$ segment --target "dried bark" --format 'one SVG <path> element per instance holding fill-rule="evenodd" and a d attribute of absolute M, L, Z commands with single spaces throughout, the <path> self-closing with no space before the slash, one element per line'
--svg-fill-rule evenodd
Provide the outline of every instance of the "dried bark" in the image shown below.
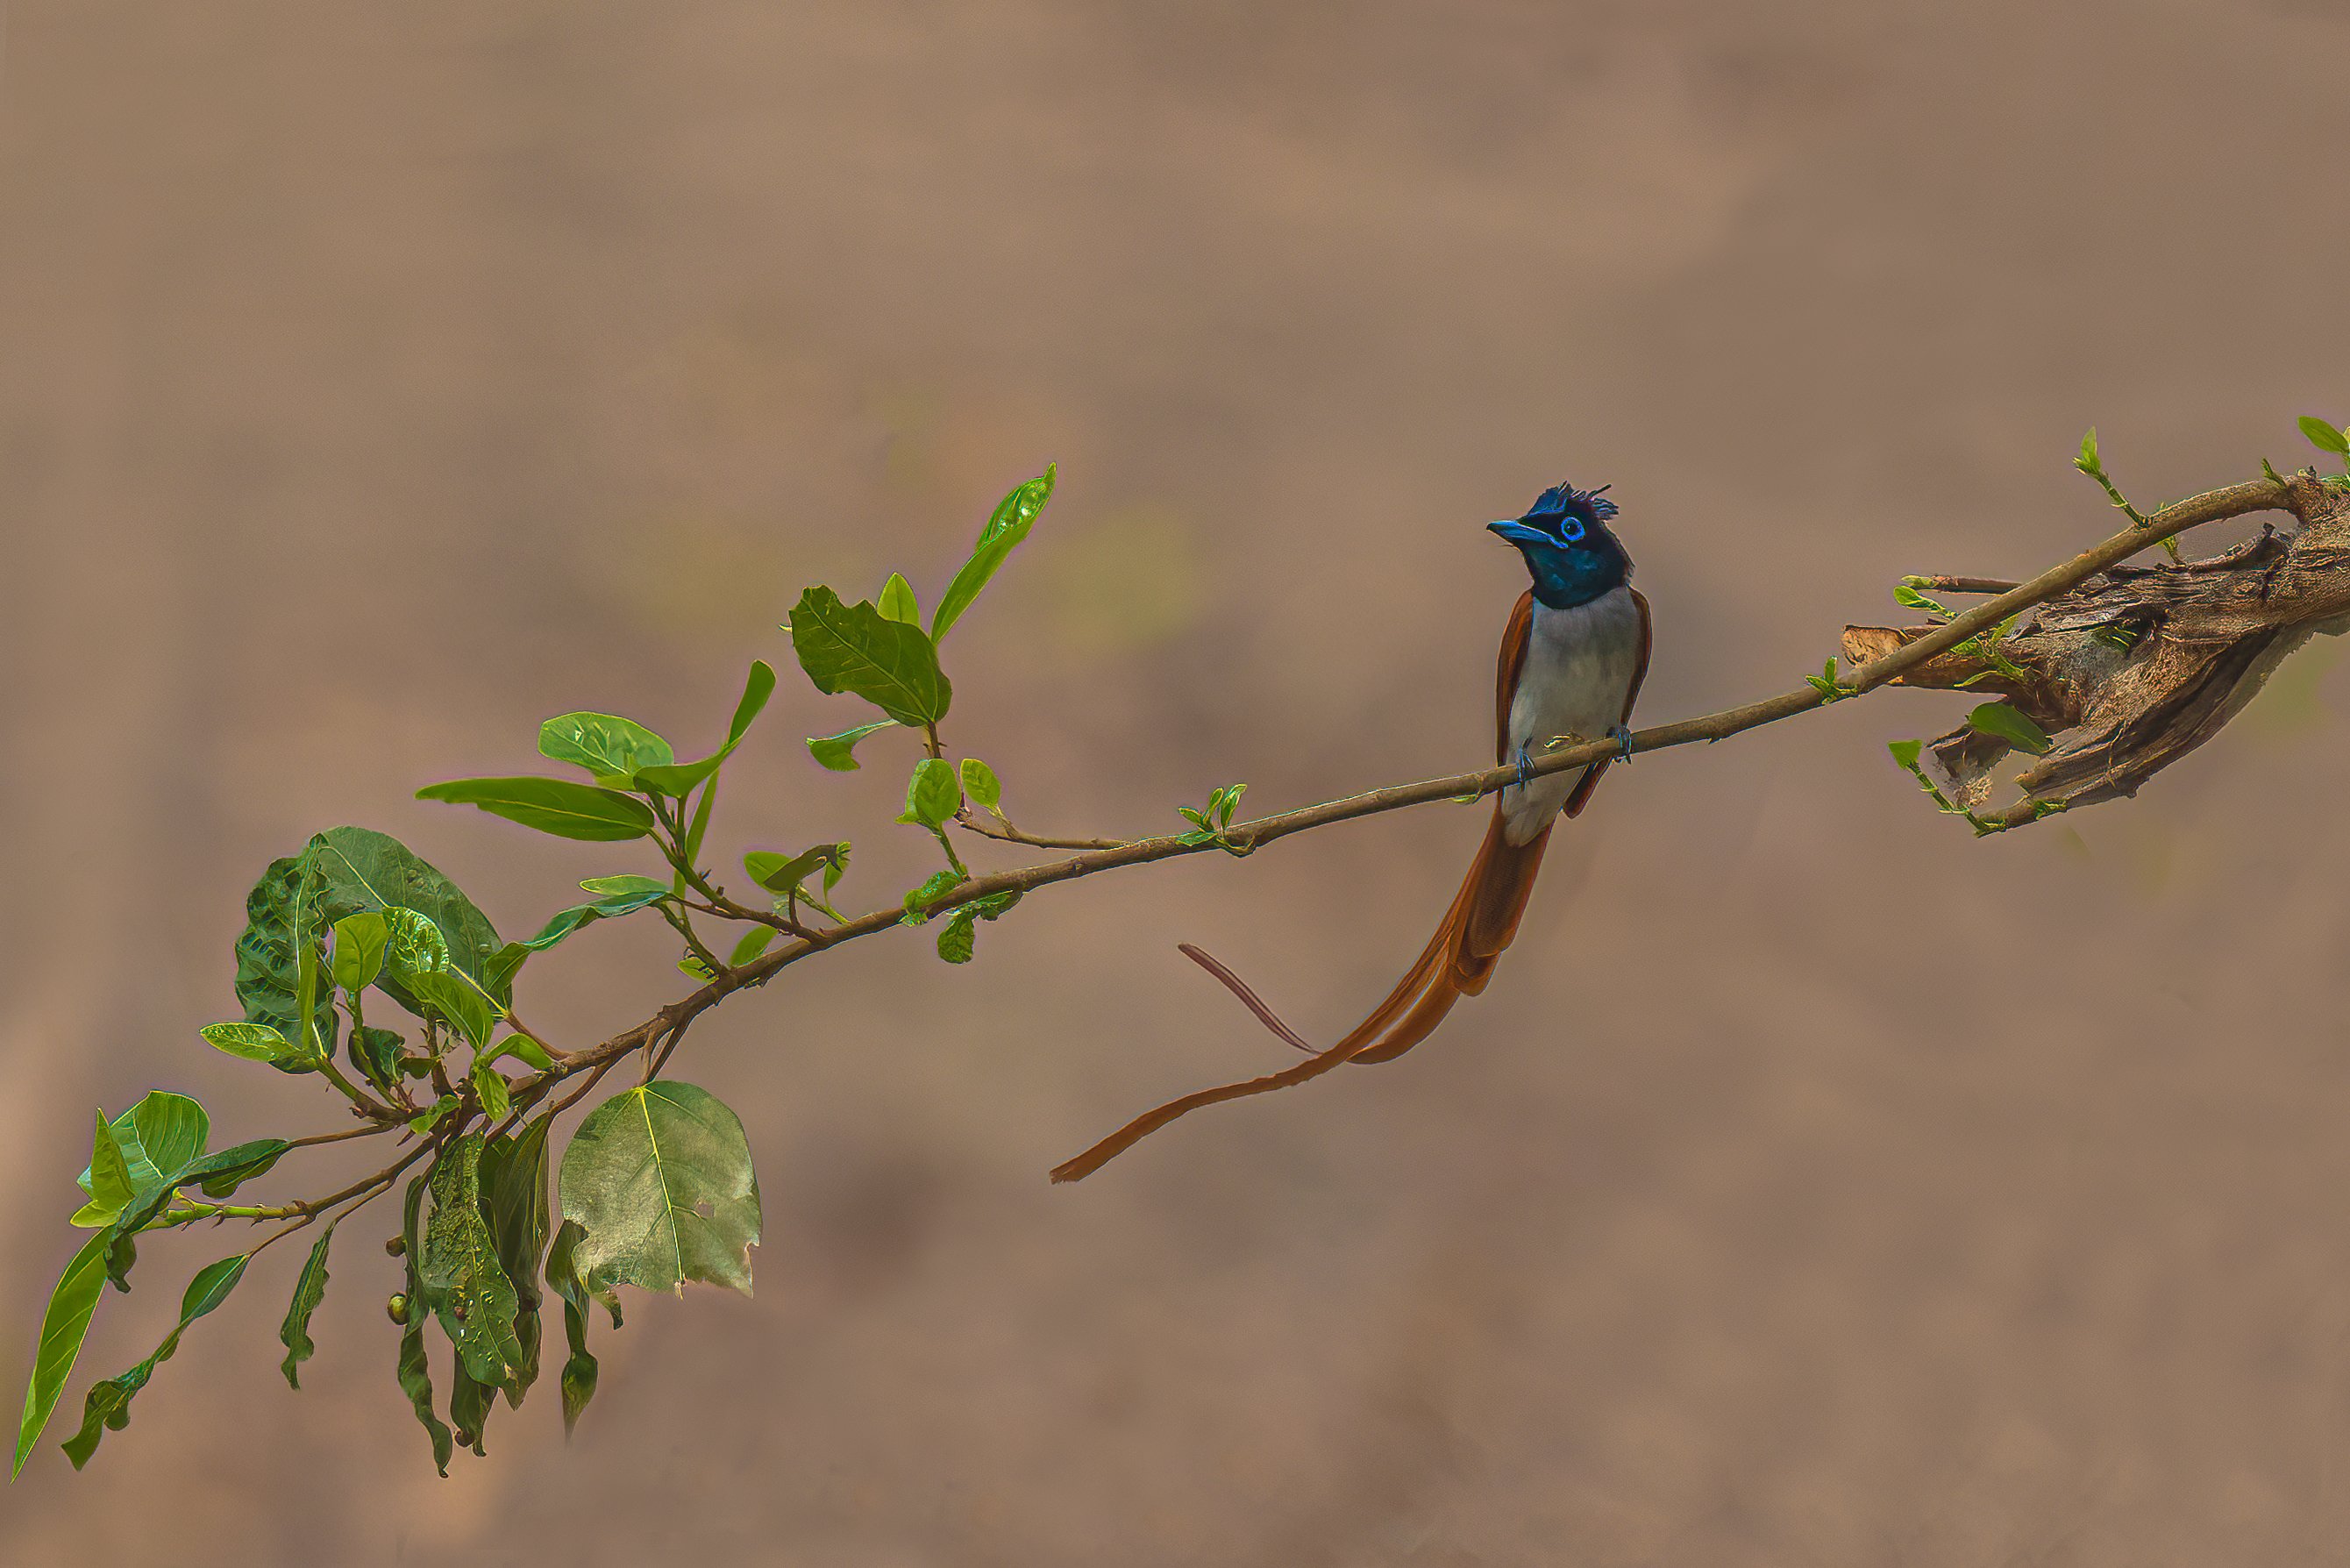
<path fill-rule="evenodd" d="M 2147 778 L 2212 738 L 2248 703 L 2283 659 L 2314 636 L 2350 629 L 2350 485 L 2306 472 L 2282 479 L 2280 498 L 2298 526 L 2272 528 L 2219 556 L 2173 565 L 2110 566 L 2037 607 L 1996 646 L 1996 659 L 1971 643 L 1941 653 L 1898 678 L 1896 683 L 1995 696 L 2043 729 L 2055 743 L 2012 777 L 2020 797 L 1994 809 L 1989 805 L 2013 743 L 1965 724 L 1929 743 L 1918 760 L 1940 794 L 1987 830 L 2019 826 L 2056 810 L 2132 795 Z M 1931 626 L 1903 628 L 1846 627 L 1842 639 L 1846 659 L 1866 664 L 1940 628 Z"/>

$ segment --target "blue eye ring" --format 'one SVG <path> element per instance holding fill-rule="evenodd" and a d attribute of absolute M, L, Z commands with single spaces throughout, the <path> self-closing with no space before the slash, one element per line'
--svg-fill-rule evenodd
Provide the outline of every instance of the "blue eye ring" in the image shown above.
<path fill-rule="evenodd" d="M 1579 542 L 1586 536 L 1585 524 L 1578 518 L 1568 516 L 1561 520 L 1558 532 L 1563 540 L 1570 544 Z"/>

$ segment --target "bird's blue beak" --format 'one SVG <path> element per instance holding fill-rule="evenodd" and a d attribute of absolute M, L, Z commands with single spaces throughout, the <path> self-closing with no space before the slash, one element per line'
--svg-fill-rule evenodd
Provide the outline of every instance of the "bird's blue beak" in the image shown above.
<path fill-rule="evenodd" d="M 1515 520 L 1501 520 L 1487 524 L 1488 529 L 1504 540 L 1523 549 L 1535 545 L 1554 545 L 1557 542 L 1550 535 L 1521 521 Z"/>

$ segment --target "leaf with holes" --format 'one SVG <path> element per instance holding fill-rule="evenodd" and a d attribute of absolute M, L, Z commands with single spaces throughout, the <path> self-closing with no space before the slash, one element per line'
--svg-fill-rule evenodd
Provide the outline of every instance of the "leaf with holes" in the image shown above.
<path fill-rule="evenodd" d="M 432 1209 L 425 1226 L 418 1274 L 422 1303 L 436 1314 L 468 1375 L 480 1383 L 504 1387 L 516 1376 L 524 1356 L 514 1329 L 519 1297 L 503 1268 L 481 1207 L 481 1159 L 485 1140 L 481 1133 L 469 1133 L 447 1147 L 428 1175 Z"/>

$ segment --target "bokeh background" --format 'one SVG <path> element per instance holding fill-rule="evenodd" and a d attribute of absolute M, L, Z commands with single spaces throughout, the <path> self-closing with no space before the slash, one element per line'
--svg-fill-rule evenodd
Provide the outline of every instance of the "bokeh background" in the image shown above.
<path fill-rule="evenodd" d="M 2293 416 L 2346 417 L 2350 4 L 2110 3 L 1049 4 L 16 4 L 7 7 L 0 182 L 0 815 L 12 894 L 0 903 L 0 1342 L 16 1376 L 62 1260 L 91 1113 L 159 1084 L 202 1096 L 225 1139 L 330 1125 L 317 1090 L 208 1052 L 245 888 L 265 861 L 340 820 L 401 836 L 516 932 L 635 858 L 411 799 L 434 778 L 527 768 L 541 716 L 596 706 L 709 743 L 753 656 L 785 664 L 785 687 L 733 767 L 712 840 L 726 852 L 852 836 L 854 903 L 888 900 L 929 867 L 925 840 L 889 825 L 910 748 L 884 739 L 853 777 L 818 772 L 798 743 L 861 716 L 805 686 L 775 625 L 805 583 L 869 593 L 896 567 L 933 600 L 997 496 L 1052 459 L 1063 482 L 1044 524 L 952 639 L 953 744 L 998 766 L 1015 817 L 1043 831 L 1143 834 L 1232 778 L 1268 808 L 1471 765 L 1489 756 L 1491 650 L 1521 568 L 1478 527 L 1561 476 L 1613 484 L 1659 628 L 1645 715 L 1697 713 L 1792 685 L 1908 570 L 2022 575 L 2106 531 L 2112 514 L 2066 462 L 2087 424 L 2135 496 L 2160 500 L 2306 459 Z M 1565 841 L 1497 984 L 1404 1063 L 1195 1117 L 1074 1189 L 1044 1170 L 1150 1103 L 1284 1057 L 1173 945 L 1205 942 L 1316 1034 L 1348 1025 L 1421 945 L 1480 833 L 1479 812 L 1443 805 L 1039 896 L 950 970 L 917 934 L 861 943 L 706 1020 L 678 1065 L 743 1112 L 766 1200 L 757 1297 L 639 1301 L 567 1448 L 549 1386 L 442 1481 L 390 1378 L 389 1214 L 349 1226 L 299 1396 L 275 1370 L 295 1252 L 271 1252 L 78 1477 L 49 1445 L 0 1503 L 9 1563 L 1484 1564 L 2336 1563 L 2350 1553 L 2349 716 L 2328 645 L 2303 654 L 2228 735 L 2128 802 L 1981 844 L 1929 809 L 1881 746 L 1954 722 L 1950 699 L 1898 692 L 1619 773 Z M 680 991 L 666 931 L 598 927 L 528 971 L 529 1012 L 562 1038 L 598 1038 Z M 186 1274 L 234 1243 L 210 1232 L 147 1247 L 137 1294 L 108 1298 L 50 1443 L 75 1425 L 82 1386 L 153 1346 Z"/>

